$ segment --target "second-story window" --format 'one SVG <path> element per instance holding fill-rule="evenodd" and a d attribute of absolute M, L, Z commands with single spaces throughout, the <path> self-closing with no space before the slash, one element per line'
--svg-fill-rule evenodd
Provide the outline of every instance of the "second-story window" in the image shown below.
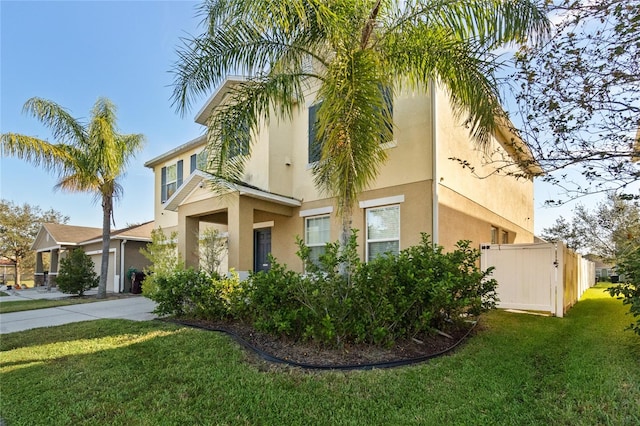
<path fill-rule="evenodd" d="M 393 120 L 393 110 L 394 106 L 393 99 L 393 95 L 391 89 L 388 87 L 383 87 L 382 92 L 383 96 L 386 107 L 385 115 L 387 115 L 390 122 L 387 127 L 393 138 L 393 126 L 391 123 Z M 385 140 L 387 139 L 381 136 L 381 142 L 382 144 L 390 142 L 390 140 Z"/>
<path fill-rule="evenodd" d="M 317 124 L 318 120 L 317 116 L 317 112 L 322 102 L 316 104 L 309 107 L 308 141 L 308 163 L 314 163 L 320 160 L 321 156 L 322 146 L 321 142 L 317 140 Z"/>
<path fill-rule="evenodd" d="M 250 138 L 249 132 L 248 125 L 245 124 L 240 132 L 231 132 L 230 128 L 224 128 L 223 130 L 222 137 L 230 140 L 228 158 L 232 158 L 238 156 L 245 156 L 249 154 Z"/>
<path fill-rule="evenodd" d="M 161 202 L 165 202 L 174 194 L 182 183 L 183 177 L 183 160 L 180 160 L 175 163 L 161 169 Z"/>
<path fill-rule="evenodd" d="M 308 163 L 314 163 L 320 160 L 322 151 L 322 141 L 317 139 L 318 131 L 317 127 L 318 123 L 318 118 L 317 114 L 322 102 L 309 106 L 308 129 Z M 380 87 L 386 108 L 383 112 L 389 122 L 393 121 L 393 95 L 390 87 Z M 381 131 L 380 134 L 380 143 L 383 144 L 391 142 L 385 133 Z M 393 127 L 391 123 L 388 123 L 387 126 L 388 131 L 393 137 Z"/>
<path fill-rule="evenodd" d="M 190 157 L 190 173 L 192 173 L 196 170 L 207 171 L 208 161 L 208 153 L 207 149 L 203 149 L 202 151 L 196 154 L 192 154 Z"/>
<path fill-rule="evenodd" d="M 208 151 L 207 149 L 203 149 L 202 151 L 197 154 L 196 161 L 196 167 L 198 170 L 205 171 L 208 169 Z"/>
<path fill-rule="evenodd" d="M 190 157 L 190 173 L 192 173 L 196 170 L 197 166 L 197 154 L 192 154 Z"/>

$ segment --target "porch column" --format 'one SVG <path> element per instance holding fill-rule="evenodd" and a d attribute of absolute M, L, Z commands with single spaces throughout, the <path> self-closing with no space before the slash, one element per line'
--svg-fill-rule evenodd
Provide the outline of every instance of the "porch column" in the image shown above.
<path fill-rule="evenodd" d="M 192 267 L 197 269 L 199 265 L 199 218 L 189 216 L 179 217 L 178 232 L 178 249 L 180 254 L 184 259 L 186 267 Z"/>
<path fill-rule="evenodd" d="M 44 270 L 43 265 L 43 256 L 42 252 L 38 251 L 37 253 L 36 251 L 36 260 L 34 278 L 34 285 L 39 286 L 44 285 L 44 278 L 43 274 Z"/>
<path fill-rule="evenodd" d="M 229 269 L 233 268 L 237 271 L 249 271 L 253 269 L 254 246 L 253 241 L 253 207 L 250 201 L 236 193 L 234 198 L 230 197 L 228 209 L 228 263 Z"/>
<path fill-rule="evenodd" d="M 35 270 L 36 274 L 40 274 L 44 272 L 43 269 L 43 261 L 42 252 L 37 252 L 36 255 L 36 261 Z"/>
<path fill-rule="evenodd" d="M 50 274 L 57 274 L 58 270 L 59 256 L 60 249 L 52 249 L 50 253 Z"/>

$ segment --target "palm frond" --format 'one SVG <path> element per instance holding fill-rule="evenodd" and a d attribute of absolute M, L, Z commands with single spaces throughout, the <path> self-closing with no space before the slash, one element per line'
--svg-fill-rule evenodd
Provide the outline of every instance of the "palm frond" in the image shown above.
<path fill-rule="evenodd" d="M 489 50 L 512 42 L 521 43 L 530 42 L 534 43 L 548 36 L 550 29 L 550 23 L 543 10 L 537 7 L 536 3 L 529 0 L 415 0 L 408 1 L 403 9 L 404 18 L 415 23 L 420 22 L 432 27 L 445 28 L 461 40 L 474 41 Z"/>
<path fill-rule="evenodd" d="M 308 56 L 322 64 L 326 59 L 324 36 L 322 23 L 335 18 L 335 14 L 321 1 L 294 1 L 284 2 L 272 0 L 257 2 L 249 2 L 238 0 L 218 0 L 205 2 L 200 10 L 208 26 L 206 32 L 197 37 L 183 39 L 177 52 L 178 58 L 172 69 L 174 76 L 172 102 L 179 112 L 184 113 L 198 96 L 206 94 L 222 83 L 228 74 L 240 74 L 256 77 L 270 73 L 275 68 L 288 73 L 301 73 L 303 57 Z"/>
<path fill-rule="evenodd" d="M 232 89 L 229 95 L 229 101 L 215 109 L 209 121 L 208 144 L 208 167 L 207 172 L 225 181 L 234 182 L 242 181 L 246 160 L 250 157 L 252 144 L 261 124 L 268 124 L 273 113 L 280 118 L 291 118 L 293 110 L 297 102 L 304 98 L 301 75 L 289 75 L 280 73 L 273 76 L 265 76 L 240 83 Z M 246 151 L 242 153 L 237 144 L 246 145 Z M 228 188 L 219 188 L 224 192 Z"/>
<path fill-rule="evenodd" d="M 313 170 L 316 187 L 337 198 L 339 211 L 348 213 L 360 192 L 374 180 L 386 156 L 379 139 L 390 138 L 393 124 L 384 97 L 384 89 L 395 90 L 400 79 L 425 90 L 435 80 L 448 90 L 452 106 L 458 115 L 465 116 L 472 137 L 480 144 L 486 144 L 497 125 L 501 111 L 495 74 L 497 62 L 492 50 L 506 43 L 532 41 L 549 33 L 549 22 L 532 0 L 332 0 L 264 0 L 257 2 L 242 0 L 206 0 L 199 10 L 205 29 L 199 36 L 185 39 L 178 51 L 178 60 L 174 65 L 173 104 L 182 114 L 198 96 L 207 94 L 230 74 L 245 74 L 249 81 L 237 85 L 222 106 L 217 107 L 209 121 L 210 173 L 223 181 L 241 182 L 250 148 L 241 156 L 232 147 L 238 138 L 247 140 L 275 115 L 289 118 L 296 102 L 302 106 L 311 81 L 318 85 L 317 135 L 322 142 L 322 157 Z M 313 58 L 314 68 L 310 71 L 303 65 L 307 58 Z"/>
<path fill-rule="evenodd" d="M 60 143 L 74 143 L 86 139 L 86 133 L 83 124 L 71 116 L 66 109 L 52 101 L 36 97 L 33 97 L 26 101 L 23 107 L 23 112 L 33 116 L 51 130 L 54 138 Z"/>
<path fill-rule="evenodd" d="M 371 51 L 360 51 L 353 54 L 343 51 L 344 57 L 333 61 L 332 65 L 327 73 L 328 79 L 318 92 L 318 98 L 322 103 L 318 110 L 317 138 L 322 142 L 322 155 L 320 161 L 313 168 L 315 185 L 326 193 L 338 198 L 338 212 L 349 211 L 360 193 L 374 180 L 387 155 L 380 143 L 392 140 L 392 118 L 385 101 L 383 89 L 389 82 L 380 73 L 379 58 Z"/>
<path fill-rule="evenodd" d="M 70 152 L 70 146 L 61 144 L 52 144 L 46 141 L 36 138 L 14 133 L 5 133 L 0 136 L 0 153 L 4 156 L 14 156 L 31 163 L 36 166 L 41 166 L 47 170 L 63 170 L 68 166 L 73 163 L 74 158 Z"/>

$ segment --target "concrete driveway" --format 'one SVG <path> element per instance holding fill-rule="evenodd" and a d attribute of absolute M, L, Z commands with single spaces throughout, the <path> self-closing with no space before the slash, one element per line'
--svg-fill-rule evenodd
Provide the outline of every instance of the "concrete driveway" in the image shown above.
<path fill-rule="evenodd" d="M 114 319 L 126 319 L 138 321 L 144 321 L 154 319 L 157 315 L 150 313 L 156 308 L 156 303 L 142 296 L 134 295 L 119 299 L 81 304 L 11 313 L 0 314 L 0 334 L 6 334 L 36 328 L 60 325 L 76 322 L 107 318 Z M 17 300 L 12 296 L 0 297 L 1 301 Z M 29 293 L 21 293 L 18 300 L 24 300 L 31 297 L 24 297 Z"/>

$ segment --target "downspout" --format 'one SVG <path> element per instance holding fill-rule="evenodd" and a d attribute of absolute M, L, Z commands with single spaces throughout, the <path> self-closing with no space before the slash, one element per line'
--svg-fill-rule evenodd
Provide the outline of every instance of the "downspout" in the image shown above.
<path fill-rule="evenodd" d="M 121 241 L 120 256 L 120 264 L 121 268 L 120 269 L 121 273 L 120 274 L 119 291 L 120 293 L 124 292 L 125 274 L 125 245 L 127 242 L 126 238 Z"/>
<path fill-rule="evenodd" d="M 439 206 L 438 189 L 439 185 L 438 164 L 438 152 L 437 129 L 437 112 L 436 89 L 435 83 L 432 79 L 430 83 L 432 116 L 432 199 L 432 242 L 435 247 L 439 242 Z"/>

